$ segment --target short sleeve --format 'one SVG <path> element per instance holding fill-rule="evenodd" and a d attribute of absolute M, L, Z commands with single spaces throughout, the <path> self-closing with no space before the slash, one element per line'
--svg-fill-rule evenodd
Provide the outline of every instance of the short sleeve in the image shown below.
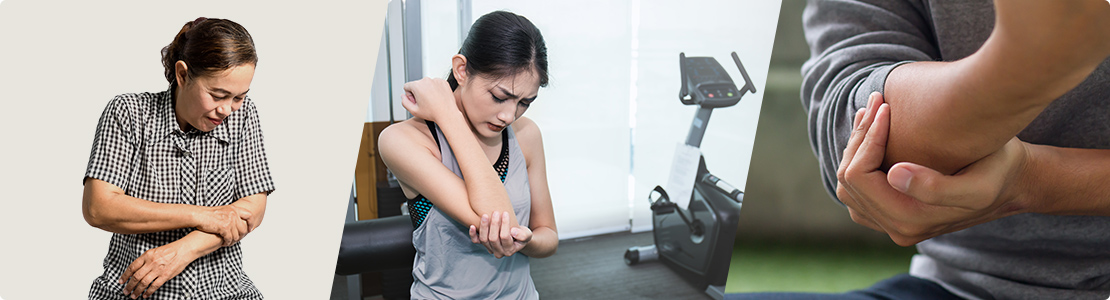
<path fill-rule="evenodd" d="M 89 178 L 93 178 L 101 180 L 126 190 L 130 183 L 130 173 L 132 166 L 132 161 L 139 143 L 135 138 L 135 108 L 128 105 L 123 95 L 114 98 L 106 107 L 102 113 L 97 126 L 89 159 L 83 182 Z"/>
<path fill-rule="evenodd" d="M 241 136 L 236 142 L 238 146 L 238 154 L 236 160 L 238 191 L 237 199 L 263 192 L 270 193 L 275 189 L 268 163 L 264 145 L 264 139 L 257 110 L 253 102 L 248 97 L 240 111 L 243 115 L 244 121 Z"/>
<path fill-rule="evenodd" d="M 811 50 L 811 56 L 802 67 L 803 83 L 801 94 L 803 105 L 807 112 L 810 143 L 819 162 L 826 189 L 835 197 L 836 174 L 843 150 L 846 147 L 854 114 L 858 109 L 866 106 L 868 95 L 874 91 L 882 92 L 888 73 L 899 65 L 909 62 L 936 60 L 940 57 L 926 4 L 916 0 L 888 1 L 830 0 L 810 0 L 803 14 L 803 26 L 807 42 Z"/>

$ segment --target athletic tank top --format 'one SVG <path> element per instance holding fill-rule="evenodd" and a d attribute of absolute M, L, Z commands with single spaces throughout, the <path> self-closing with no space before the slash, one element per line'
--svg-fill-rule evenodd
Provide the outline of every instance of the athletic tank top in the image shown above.
<path fill-rule="evenodd" d="M 483 245 L 472 243 L 468 235 L 469 227 L 450 218 L 419 194 L 410 203 L 410 214 L 414 223 L 413 242 L 416 253 L 413 265 L 413 284 L 410 290 L 412 299 L 539 299 L 530 275 L 529 258 L 521 253 L 499 259 L 488 253 Z M 528 226 L 530 214 L 530 191 L 525 161 L 511 126 L 502 132 L 503 140 L 502 152 L 494 167 L 498 170 L 518 220 L 522 226 Z M 463 176 L 447 140 L 433 123 L 428 121 L 428 126 L 435 138 L 441 154 L 443 164 L 457 175 Z"/>

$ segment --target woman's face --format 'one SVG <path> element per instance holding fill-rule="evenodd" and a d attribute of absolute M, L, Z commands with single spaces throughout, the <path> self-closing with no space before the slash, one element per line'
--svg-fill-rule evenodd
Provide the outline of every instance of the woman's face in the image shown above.
<path fill-rule="evenodd" d="M 535 70 L 530 69 L 507 76 L 490 78 L 484 76 L 467 76 L 466 82 L 461 82 L 456 92 L 459 98 L 459 108 L 466 117 L 475 133 L 484 138 L 498 138 L 503 129 L 509 126 L 523 114 L 537 97 L 539 86 L 539 77 Z"/>
<path fill-rule="evenodd" d="M 177 120 L 183 131 L 194 128 L 204 132 L 210 132 L 223 122 L 225 118 L 239 109 L 244 101 L 254 75 L 255 68 L 254 64 L 245 64 L 208 76 L 199 76 L 191 78 L 185 78 L 183 70 L 184 62 L 179 61 L 177 66 L 179 86 L 177 90 L 177 98 L 175 109 Z"/>

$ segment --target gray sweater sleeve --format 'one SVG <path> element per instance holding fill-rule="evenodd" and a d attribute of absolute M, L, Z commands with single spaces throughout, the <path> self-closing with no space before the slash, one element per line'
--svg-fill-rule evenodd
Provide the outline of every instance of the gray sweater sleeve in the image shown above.
<path fill-rule="evenodd" d="M 893 1 L 889 0 L 809 0 L 803 15 L 804 32 L 812 54 L 802 67 L 803 81 L 801 92 L 802 104 L 807 113 L 810 142 L 818 159 L 826 188 L 835 198 L 836 172 L 850 133 L 854 114 L 858 109 L 866 106 L 867 96 L 874 91 L 882 92 L 886 77 L 893 68 L 905 62 L 937 60 L 939 56 L 926 5 L 918 0 Z"/>

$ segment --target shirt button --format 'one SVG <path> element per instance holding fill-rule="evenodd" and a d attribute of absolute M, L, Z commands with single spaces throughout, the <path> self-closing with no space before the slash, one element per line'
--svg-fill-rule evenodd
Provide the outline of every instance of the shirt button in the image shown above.
<path fill-rule="evenodd" d="M 186 292 L 184 294 L 185 299 L 186 298 L 191 298 L 192 295 L 190 294 L 192 293 Z"/>

